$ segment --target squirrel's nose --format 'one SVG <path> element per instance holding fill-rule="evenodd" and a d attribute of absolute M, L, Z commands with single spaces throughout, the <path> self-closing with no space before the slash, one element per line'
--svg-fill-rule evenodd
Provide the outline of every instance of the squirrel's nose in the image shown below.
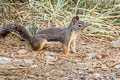
<path fill-rule="evenodd" d="M 89 26 L 91 24 L 85 24 L 85 27 Z"/>
<path fill-rule="evenodd" d="M 84 25 L 86 27 L 89 25 L 86 25 L 88 24 Z"/>

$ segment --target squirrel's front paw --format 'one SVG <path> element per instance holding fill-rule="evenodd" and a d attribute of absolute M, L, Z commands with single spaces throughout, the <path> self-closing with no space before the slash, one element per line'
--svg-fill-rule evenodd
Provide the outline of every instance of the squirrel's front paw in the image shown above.
<path fill-rule="evenodd" d="M 71 54 L 69 53 L 65 53 L 66 56 L 69 56 Z"/>

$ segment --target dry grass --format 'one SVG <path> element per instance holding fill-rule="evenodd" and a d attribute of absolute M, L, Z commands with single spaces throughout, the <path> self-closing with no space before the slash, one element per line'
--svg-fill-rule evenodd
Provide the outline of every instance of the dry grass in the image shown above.
<path fill-rule="evenodd" d="M 36 28 L 39 30 L 40 29 L 46 27 L 54 26 L 57 27 L 65 26 L 69 24 L 70 20 L 73 16 L 78 15 L 80 16 L 81 20 L 85 21 L 86 23 L 92 25 L 88 29 L 95 31 L 97 27 L 97 29 L 98 29 L 102 27 L 104 28 L 112 26 L 116 26 L 120 25 L 120 1 L 118 0 L 74 0 L 76 1 L 70 0 L 60 0 L 56 1 L 52 0 L 41 0 L 43 1 L 35 0 L 29 0 L 23 3 L 20 2 L 16 0 L 11 0 L 9 1 L 7 0 L 0 2 L 0 23 L 1 25 L 6 23 L 17 22 L 25 25 L 29 24 L 33 26 L 33 29 Z M 99 30 L 95 32 L 98 32 L 99 34 Z M 106 29 L 102 29 L 103 31 Z M 119 35 L 119 31 L 118 29 L 118 33 Z M 93 33 L 92 35 L 94 35 Z"/>

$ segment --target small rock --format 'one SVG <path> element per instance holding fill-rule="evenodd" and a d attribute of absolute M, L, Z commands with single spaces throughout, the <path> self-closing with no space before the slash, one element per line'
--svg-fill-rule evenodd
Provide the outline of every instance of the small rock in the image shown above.
<path fill-rule="evenodd" d="M 0 63 L 7 63 L 11 62 L 11 59 L 6 57 L 0 57 Z"/>
<path fill-rule="evenodd" d="M 54 56 L 56 54 L 52 52 L 45 51 L 44 53 L 45 55 Z"/>
<path fill-rule="evenodd" d="M 120 80 L 120 78 L 116 78 L 115 80 Z"/>
<path fill-rule="evenodd" d="M 50 55 L 44 57 L 48 60 L 54 61 L 52 60 L 54 60 L 54 57 L 52 56 L 48 56 Z"/>
<path fill-rule="evenodd" d="M 117 72 L 116 75 L 119 76 L 120 76 L 120 72 Z"/>
<path fill-rule="evenodd" d="M 106 65 L 102 65 L 101 67 L 103 70 L 107 70 L 108 68 Z"/>
<path fill-rule="evenodd" d="M 92 68 L 89 68 L 87 72 L 90 73 L 94 73 L 96 71 Z"/>
<path fill-rule="evenodd" d="M 53 64 L 56 60 L 55 56 L 54 58 L 55 53 L 46 51 L 43 53 L 46 55 L 45 58 L 48 63 Z"/>
<path fill-rule="evenodd" d="M 95 80 L 99 78 L 101 75 L 99 73 L 95 73 L 90 75 L 89 74 L 90 80 L 92 79 L 93 80 L 95 79 Z"/>
<path fill-rule="evenodd" d="M 65 75 L 63 74 L 61 74 L 60 77 L 65 77 Z"/>
<path fill-rule="evenodd" d="M 90 60 L 96 57 L 97 55 L 97 53 L 91 53 L 87 54 L 87 55 L 86 59 Z"/>
<path fill-rule="evenodd" d="M 22 49 L 25 49 L 25 46 L 21 46 Z"/>
<path fill-rule="evenodd" d="M 98 59 L 101 59 L 103 57 L 100 55 L 96 55 L 97 60 Z"/>
<path fill-rule="evenodd" d="M 20 49 L 18 52 L 18 54 L 24 54 L 28 52 L 24 49 Z"/>
<path fill-rule="evenodd" d="M 33 75 L 29 75 L 28 78 L 35 78 L 35 76 Z"/>
<path fill-rule="evenodd" d="M 32 51 L 32 54 L 37 54 L 37 52 L 36 51 Z"/>
<path fill-rule="evenodd" d="M 120 64 L 118 64 L 113 68 L 120 69 Z"/>
<path fill-rule="evenodd" d="M 22 62 L 22 59 L 18 59 L 16 58 L 12 61 L 15 62 Z"/>
<path fill-rule="evenodd" d="M 51 64 L 51 65 L 55 64 L 56 60 L 57 59 L 53 56 L 48 55 L 46 56 L 45 57 L 45 58 L 47 62 L 47 64 Z"/>
<path fill-rule="evenodd" d="M 34 64 L 34 61 L 30 59 L 24 59 L 24 61 L 25 63 Z"/>
<path fill-rule="evenodd" d="M 100 77 L 101 75 L 98 73 L 93 74 L 97 77 L 96 78 Z"/>
<path fill-rule="evenodd" d="M 112 47 L 120 47 L 120 37 L 116 40 L 111 42 L 110 45 Z"/>
<path fill-rule="evenodd" d="M 37 65 L 32 65 L 31 68 L 35 68 L 39 66 Z"/>
<path fill-rule="evenodd" d="M 101 67 L 101 62 L 100 61 L 96 61 L 92 63 L 93 68 L 96 68 Z"/>

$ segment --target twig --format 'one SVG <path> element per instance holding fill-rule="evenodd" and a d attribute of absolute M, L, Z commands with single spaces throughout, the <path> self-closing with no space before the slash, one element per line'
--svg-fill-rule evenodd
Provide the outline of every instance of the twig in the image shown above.
<path fill-rule="evenodd" d="M 3 17 L 1 13 L 0 15 L 5 21 L 10 23 L 10 21 Z"/>
<path fill-rule="evenodd" d="M 100 19 L 105 19 L 116 18 L 120 18 L 120 15 L 115 15 L 117 16 L 112 16 L 100 17 Z"/>

